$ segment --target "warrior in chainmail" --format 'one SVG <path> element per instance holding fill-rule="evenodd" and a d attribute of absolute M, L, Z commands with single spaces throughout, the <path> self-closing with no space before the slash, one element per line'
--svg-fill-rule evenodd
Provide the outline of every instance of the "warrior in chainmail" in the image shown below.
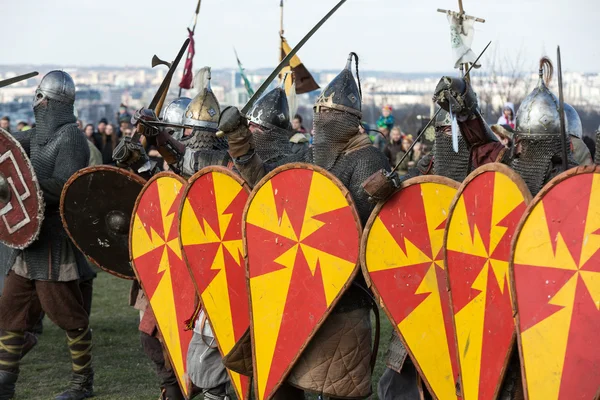
<path fill-rule="evenodd" d="M 210 166 L 232 166 L 228 151 L 227 139 L 216 137 L 217 128 L 220 115 L 220 107 L 217 99 L 210 87 L 210 70 L 207 66 L 198 73 L 206 78 L 201 84 L 203 88 L 193 100 L 189 101 L 179 99 L 167 106 L 162 122 L 167 124 L 167 129 L 151 128 L 146 131 L 149 140 L 155 141 L 157 149 L 166 160 L 172 160 L 169 165 L 183 177 L 188 178 L 203 168 Z M 194 386 L 201 389 L 204 399 L 213 400 L 221 400 L 231 398 L 233 389 L 219 353 L 211 327 L 201 309 L 194 324 L 194 333 L 188 349 L 187 362 L 187 373 Z M 163 388 L 163 399 L 176 400 L 184 398 L 179 389 L 173 372 L 164 368 L 164 359 L 160 353 L 160 343 L 156 337 L 156 324 L 146 324 L 143 317 L 140 327 L 145 329 L 142 340 L 147 354 L 159 367 L 162 363 L 162 368 L 157 369 Z M 142 109 L 136 116 L 154 114 Z M 149 307 L 146 299 L 145 306 Z M 169 127 L 174 125 L 175 129 Z"/>
<path fill-rule="evenodd" d="M 72 363 L 72 377 L 70 388 L 55 398 L 59 400 L 79 400 L 93 396 L 92 336 L 78 281 L 80 277 L 77 264 L 86 262 L 69 239 L 62 225 L 59 212 L 59 205 L 62 188 L 71 175 L 88 165 L 89 149 L 85 136 L 77 127 L 74 114 L 75 86 L 71 77 L 63 71 L 52 71 L 44 77 L 36 91 L 33 106 L 37 128 L 15 135 L 29 155 L 42 190 L 45 203 L 44 219 L 39 237 L 26 250 L 14 250 L 1 246 L 2 265 L 12 266 L 6 278 L 4 291 L 0 301 L 0 399 L 13 399 L 24 341 L 24 332 L 32 329 L 42 311 L 46 312 L 52 321 L 66 332 Z"/>
<path fill-rule="evenodd" d="M 549 59 L 545 57 L 540 60 L 539 78 L 537 85 L 521 104 L 516 116 L 515 153 L 511 166 L 525 181 L 532 195 L 536 195 L 548 181 L 563 171 L 562 162 L 562 146 L 559 110 L 559 102 L 555 95 L 547 88 L 553 72 L 553 66 Z M 578 165 L 573 158 L 570 146 L 567 146 L 568 168 Z"/>
<path fill-rule="evenodd" d="M 275 395 L 274 399 L 304 399 L 304 390 L 323 394 L 331 399 L 342 398 L 365 398 L 371 395 L 371 328 L 369 309 L 374 304 L 363 278 L 360 274 L 344 295 L 301 355 L 284 383 Z M 367 135 L 358 133 L 361 116 L 361 92 L 351 71 L 352 53 L 344 70 L 325 88 L 315 104 L 314 126 L 315 136 L 313 146 L 304 159 L 326 169 L 335 175 L 349 190 L 356 205 L 362 224 L 366 222 L 374 206 L 361 186 L 366 179 L 379 170 L 390 170 L 387 158 L 372 145 Z M 242 176 L 252 185 L 266 174 L 265 164 L 255 148 L 254 139 L 248 128 L 247 119 L 231 106 L 222 113 L 219 129 L 228 134 L 231 155 Z M 350 333 L 342 328 L 349 324 L 355 327 Z M 344 358 L 343 365 L 335 361 Z M 344 356 L 353 353 L 352 357 Z"/>
<path fill-rule="evenodd" d="M 481 116 L 476 95 L 468 82 L 462 78 L 443 77 L 436 88 L 434 99 L 442 109 L 436 118 L 435 125 L 435 142 L 431 153 L 421 159 L 403 180 L 420 175 L 434 174 L 447 177 L 461 183 L 476 168 L 491 162 L 510 162 L 508 149 L 498 141 Z M 417 372 L 398 336 L 394 330 L 388 350 L 386 368 L 378 384 L 379 399 L 386 400 L 400 398 L 417 400 L 421 398 L 416 383 Z M 452 109 L 458 128 L 458 153 L 453 150 L 450 108 Z"/>

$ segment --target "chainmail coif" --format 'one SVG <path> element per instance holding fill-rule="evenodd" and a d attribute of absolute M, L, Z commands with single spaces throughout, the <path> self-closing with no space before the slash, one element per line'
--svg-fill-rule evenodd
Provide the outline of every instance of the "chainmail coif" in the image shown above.
<path fill-rule="evenodd" d="M 313 160 L 315 164 L 330 171 L 336 161 L 340 156 L 351 138 L 358 134 L 359 120 L 357 116 L 347 113 L 335 110 L 327 112 L 320 112 L 314 114 L 314 120 Z"/>
<path fill-rule="evenodd" d="M 68 123 L 76 123 L 76 118 L 74 115 L 74 108 L 73 104 L 69 104 L 57 101 L 52 99 L 48 99 L 48 104 L 44 105 L 40 104 L 34 108 L 34 112 L 36 124 L 36 131 L 35 140 L 38 145 L 45 145 L 57 132 L 58 128 Z"/>
<path fill-rule="evenodd" d="M 292 153 L 291 143 L 289 141 L 289 132 L 278 128 L 270 128 L 262 131 L 253 133 L 253 138 L 255 145 L 256 152 L 263 161 L 268 164 L 278 163 Z"/>
<path fill-rule="evenodd" d="M 454 180 L 460 183 L 466 178 L 469 173 L 470 165 L 470 152 L 466 143 L 461 134 L 458 137 L 458 144 L 459 150 L 457 154 L 452 147 L 452 137 L 445 133 L 436 129 L 435 136 L 435 141 L 433 150 L 434 158 L 434 174 L 443 176 Z"/>

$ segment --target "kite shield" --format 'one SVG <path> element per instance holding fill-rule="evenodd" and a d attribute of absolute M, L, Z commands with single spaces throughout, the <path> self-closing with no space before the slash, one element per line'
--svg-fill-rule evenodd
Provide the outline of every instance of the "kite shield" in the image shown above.
<path fill-rule="evenodd" d="M 39 184 L 31 163 L 25 151 L 17 140 L 7 131 L 0 129 L 0 216 L 2 220 L 0 224 L 0 242 L 12 248 L 23 249 L 30 245 L 37 237 L 40 231 L 44 213 L 44 202 Z"/>
<path fill-rule="evenodd" d="M 257 399 L 264 400 L 272 397 L 304 349 L 358 272 L 360 222 L 350 194 L 337 178 L 321 168 L 305 164 L 289 164 L 273 170 L 253 189 L 245 209 L 243 231 L 246 251 L 249 282 L 254 373 Z"/>
<path fill-rule="evenodd" d="M 429 390 L 437 399 L 457 399 L 456 383 L 458 379 L 454 334 L 444 271 L 442 246 L 444 230 L 450 206 L 459 184 L 447 178 L 438 176 L 423 176 L 410 179 L 403 183 L 402 188 L 386 201 L 377 205 L 368 221 L 362 240 L 361 263 L 372 284 L 372 288 L 415 363 Z"/>
<path fill-rule="evenodd" d="M 208 318 L 222 355 L 227 355 L 248 329 L 250 324 L 249 308 L 242 238 L 242 216 L 250 191 L 244 180 L 225 167 L 207 167 L 195 174 L 190 180 L 185 192 L 180 213 L 180 239 L 184 258 L 188 266 L 203 308 Z M 250 378 L 228 370 L 233 385 L 239 399 L 248 399 L 250 392 Z"/>
<path fill-rule="evenodd" d="M 134 279 L 135 275 L 129 260 L 129 228 L 135 202 L 146 181 L 135 174 L 124 169 L 110 166 L 93 166 L 81 170 L 75 174 L 68 180 L 63 189 L 60 208 L 63 225 L 76 246 L 95 264 L 102 269 L 116 276 L 126 279 Z"/>
<path fill-rule="evenodd" d="M 508 270 L 511 242 L 518 223 L 531 197 L 526 185 L 519 175 L 503 164 L 493 163 L 478 168 L 467 177 L 460 187 L 451 207 L 445 234 L 445 259 L 459 360 L 462 393 L 465 400 L 492 400 L 497 398 L 514 344 L 515 335 Z"/>
<path fill-rule="evenodd" d="M 149 180 L 142 190 L 136 202 L 130 230 L 130 248 L 132 265 L 149 302 L 175 373 L 184 394 L 189 398 L 190 392 L 186 371 L 187 354 L 193 331 L 187 329 L 186 323 L 195 313 L 195 290 L 186 265 L 182 257 L 179 239 L 179 226 L 178 215 L 186 183 L 184 179 L 171 173 L 159 173 Z"/>
<path fill-rule="evenodd" d="M 517 334 L 525 384 L 526 396 L 529 400 L 546 399 L 596 399 L 600 391 L 600 348 L 596 345 L 600 326 L 600 166 L 589 166 L 571 169 L 555 177 L 536 196 L 526 210 L 516 230 L 512 245 L 510 268 L 516 314 Z"/>

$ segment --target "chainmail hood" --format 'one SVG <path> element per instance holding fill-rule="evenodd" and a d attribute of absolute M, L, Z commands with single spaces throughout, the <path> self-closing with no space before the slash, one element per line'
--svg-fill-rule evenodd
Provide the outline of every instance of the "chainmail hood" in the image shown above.
<path fill-rule="evenodd" d="M 459 149 L 458 153 L 454 152 L 452 144 L 452 137 L 444 132 L 438 126 L 435 133 L 435 141 L 433 149 L 434 159 L 434 174 L 439 175 L 461 182 L 466 178 L 469 173 L 470 165 L 470 152 L 462 134 L 458 134 L 458 145 Z"/>
<path fill-rule="evenodd" d="M 76 118 L 74 114 L 74 105 L 47 98 L 47 104 L 39 104 L 34 107 L 34 112 L 36 124 L 36 131 L 35 140 L 38 145 L 44 145 L 54 137 L 60 127 L 68 123 L 72 123 L 76 122 Z"/>
<path fill-rule="evenodd" d="M 274 127 L 273 128 L 253 132 L 253 139 L 255 144 L 256 152 L 263 161 L 268 164 L 278 163 L 278 162 L 292 153 L 291 143 L 289 141 L 290 132 L 286 130 Z"/>
<path fill-rule="evenodd" d="M 358 116 L 350 113 L 334 110 L 327 112 L 316 112 L 314 115 L 314 123 L 313 156 L 315 164 L 328 170 L 332 168 L 352 137 L 359 134 L 359 128 L 360 120 Z"/>

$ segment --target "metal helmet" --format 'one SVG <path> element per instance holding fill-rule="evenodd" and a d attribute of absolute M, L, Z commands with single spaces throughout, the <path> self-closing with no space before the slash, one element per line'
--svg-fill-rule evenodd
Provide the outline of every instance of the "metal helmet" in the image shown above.
<path fill-rule="evenodd" d="M 255 104 L 251 110 L 247 115 L 249 121 L 268 129 L 279 128 L 279 129 L 288 130 L 291 128 L 289 106 L 285 90 L 281 87 L 277 87 L 260 98 Z"/>
<path fill-rule="evenodd" d="M 210 86 L 211 73 L 209 67 L 204 67 L 200 73 L 206 73 L 206 78 L 203 83 L 203 87 L 193 100 L 188 105 L 183 118 L 183 124 L 187 126 L 201 128 L 206 130 L 217 131 L 218 124 L 220 116 L 220 108 L 219 103 Z"/>
<path fill-rule="evenodd" d="M 580 118 L 576 110 L 569 104 L 565 103 L 564 106 L 565 117 L 566 127 L 566 133 L 571 136 L 576 137 L 583 140 L 583 132 L 582 123 Z"/>
<path fill-rule="evenodd" d="M 76 90 L 74 82 L 70 75 L 63 71 L 55 70 L 48 73 L 44 76 L 35 92 L 34 102 L 33 106 L 35 107 L 47 98 L 63 103 L 73 105 L 75 101 L 75 96 Z"/>
<path fill-rule="evenodd" d="M 535 89 L 526 97 L 519 108 L 516 117 L 516 126 L 515 130 L 518 136 L 523 138 L 528 137 L 537 137 L 541 138 L 548 137 L 556 137 L 560 138 L 560 126 L 559 101 L 555 95 L 550 91 L 543 79 L 543 70 L 540 69 L 538 82 Z"/>
<path fill-rule="evenodd" d="M 323 89 L 314 106 L 315 112 L 319 112 L 320 108 L 324 107 L 346 112 L 362 118 L 362 102 L 360 89 L 355 80 L 351 70 L 352 57 L 357 55 L 354 53 L 350 53 L 346 66 L 342 72 L 331 81 L 328 86 Z"/>
<path fill-rule="evenodd" d="M 188 106 L 192 100 L 187 97 L 180 97 L 170 102 L 165 108 L 163 112 L 163 121 L 167 123 L 182 124 L 185 112 Z M 183 128 L 171 128 L 173 132 L 172 135 L 176 140 L 180 140 L 183 136 Z"/>

